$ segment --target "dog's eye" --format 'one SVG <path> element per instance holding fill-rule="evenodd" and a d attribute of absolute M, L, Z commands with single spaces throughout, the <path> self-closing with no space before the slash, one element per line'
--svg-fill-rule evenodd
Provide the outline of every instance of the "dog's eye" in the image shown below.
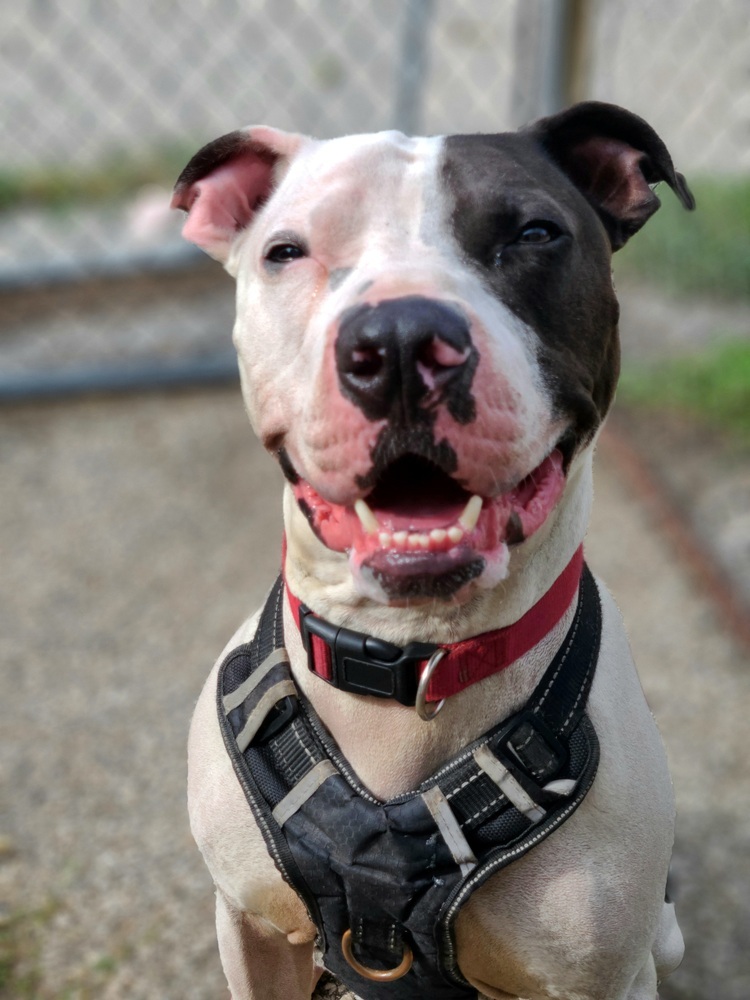
<path fill-rule="evenodd" d="M 279 264 L 284 264 L 306 256 L 305 250 L 295 244 L 289 243 L 284 243 L 275 245 L 269 248 L 265 255 L 265 260 Z"/>
<path fill-rule="evenodd" d="M 557 225 L 551 222 L 533 221 L 522 229 L 516 239 L 516 243 L 529 245 L 530 244 L 538 245 L 551 242 L 561 235 L 561 231 Z"/>

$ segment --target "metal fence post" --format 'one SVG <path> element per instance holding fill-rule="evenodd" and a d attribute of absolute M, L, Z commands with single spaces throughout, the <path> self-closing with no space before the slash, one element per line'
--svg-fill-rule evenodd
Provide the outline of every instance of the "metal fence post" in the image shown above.
<path fill-rule="evenodd" d="M 422 100 L 427 68 L 427 38 L 428 26 L 433 6 L 433 0 L 407 0 L 404 20 L 400 59 L 398 67 L 394 111 L 394 125 L 402 132 L 413 135 L 418 133 L 421 127 Z"/>
<path fill-rule="evenodd" d="M 591 0 L 542 0 L 539 49 L 538 54 L 539 96 L 539 115 L 551 115 L 570 104 L 580 100 L 585 96 L 586 78 L 586 30 Z"/>

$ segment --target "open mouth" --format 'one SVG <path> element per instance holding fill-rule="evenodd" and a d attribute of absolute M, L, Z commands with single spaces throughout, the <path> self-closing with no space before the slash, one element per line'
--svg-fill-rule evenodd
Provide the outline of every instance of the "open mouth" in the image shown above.
<path fill-rule="evenodd" d="M 292 487 L 299 506 L 322 542 L 333 550 L 348 553 L 352 571 L 368 595 L 389 601 L 418 598 L 454 599 L 473 580 L 481 587 L 492 587 L 506 576 L 510 545 L 517 544 L 530 536 L 544 523 L 562 493 L 565 480 L 563 454 L 558 447 L 512 489 L 491 498 L 472 493 L 429 460 L 413 455 L 405 455 L 390 464 L 380 475 L 372 491 L 349 506 L 334 504 L 320 496 L 311 485 L 300 478 Z"/>

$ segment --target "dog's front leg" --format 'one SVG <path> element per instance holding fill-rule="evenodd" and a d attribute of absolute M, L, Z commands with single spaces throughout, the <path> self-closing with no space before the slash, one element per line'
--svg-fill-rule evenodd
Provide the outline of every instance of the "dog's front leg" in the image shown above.
<path fill-rule="evenodd" d="M 309 1000 L 322 970 L 316 967 L 313 957 L 314 939 L 294 941 L 295 935 L 285 934 L 265 919 L 238 912 L 218 889 L 216 899 L 216 927 L 221 960 L 232 1000 Z"/>

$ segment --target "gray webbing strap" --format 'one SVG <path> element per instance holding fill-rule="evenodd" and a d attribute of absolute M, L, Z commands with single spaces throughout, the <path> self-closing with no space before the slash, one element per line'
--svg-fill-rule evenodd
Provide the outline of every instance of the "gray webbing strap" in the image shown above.
<path fill-rule="evenodd" d="M 251 673 L 239 687 L 223 696 L 223 705 L 226 715 L 244 702 L 248 696 L 278 663 L 288 663 L 288 656 L 285 649 L 281 647 L 272 651 L 258 668 Z"/>
<path fill-rule="evenodd" d="M 272 815 L 281 828 L 287 822 L 328 778 L 339 773 L 330 760 L 323 760 L 310 769 L 307 773 L 274 808 Z"/>
<path fill-rule="evenodd" d="M 448 801 L 437 784 L 421 794 L 422 798 L 427 806 L 455 862 L 459 865 L 462 876 L 466 875 L 477 865 L 477 859 L 466 839 Z"/>
<path fill-rule="evenodd" d="M 473 756 L 482 771 L 489 776 L 510 802 L 522 813 L 535 823 L 543 819 L 546 813 L 528 794 L 510 772 L 485 744 L 475 750 Z"/>
<path fill-rule="evenodd" d="M 287 679 L 278 682 L 266 690 L 248 716 L 244 726 L 235 739 L 241 752 L 245 750 L 258 732 L 270 710 L 285 697 L 297 695 L 296 687 L 291 679 Z"/>

